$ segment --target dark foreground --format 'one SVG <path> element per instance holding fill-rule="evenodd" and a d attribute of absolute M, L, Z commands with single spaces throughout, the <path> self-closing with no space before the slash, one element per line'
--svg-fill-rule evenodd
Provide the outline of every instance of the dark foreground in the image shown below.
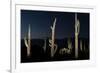
<path fill-rule="evenodd" d="M 49 43 L 47 38 L 46 41 L 46 49 L 45 51 L 43 47 L 44 45 L 44 40 L 42 39 L 32 39 L 31 42 L 31 55 L 29 58 L 27 55 L 27 49 L 24 43 L 24 41 L 22 38 L 21 43 L 21 63 L 25 63 L 29 62 L 27 63 L 34 62 L 40 62 L 55 61 L 66 61 L 70 60 L 70 61 L 74 60 L 89 60 L 89 39 L 80 39 L 83 41 L 83 45 L 82 43 L 83 46 L 85 42 L 85 46 L 86 47 L 82 46 L 83 49 L 81 51 L 79 47 L 79 49 L 78 53 L 79 51 L 79 57 L 76 59 L 75 56 L 75 47 L 74 49 L 75 45 L 74 46 L 75 42 L 74 44 L 74 39 L 75 38 L 71 39 L 72 43 L 72 48 L 73 46 L 71 53 L 72 54 L 66 54 L 68 53 L 64 54 L 59 54 L 59 50 L 64 47 L 68 47 L 67 42 L 68 39 L 57 39 L 55 42 L 57 43 L 58 47 L 56 52 L 53 58 L 52 56 L 51 58 L 50 53 L 50 48 Z M 80 46 L 80 43 L 79 44 Z"/>

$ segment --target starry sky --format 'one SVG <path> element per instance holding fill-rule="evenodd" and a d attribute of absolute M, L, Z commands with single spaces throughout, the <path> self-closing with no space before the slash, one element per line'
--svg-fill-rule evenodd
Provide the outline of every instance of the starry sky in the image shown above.
<path fill-rule="evenodd" d="M 28 33 L 28 28 L 30 23 L 31 31 L 31 38 L 34 39 L 41 39 L 47 37 L 51 37 L 51 30 L 50 28 L 53 24 L 55 18 L 57 19 L 56 23 L 55 32 L 55 37 L 58 39 L 66 38 L 70 37 L 74 37 L 75 33 L 74 35 L 75 29 L 75 13 L 73 12 L 59 12 L 43 11 L 27 10 L 21 10 L 21 39 L 23 39 Z M 79 37 L 82 38 L 89 38 L 89 17 L 90 17 L 89 13 L 77 13 L 77 16 L 80 22 L 80 32 Z"/>

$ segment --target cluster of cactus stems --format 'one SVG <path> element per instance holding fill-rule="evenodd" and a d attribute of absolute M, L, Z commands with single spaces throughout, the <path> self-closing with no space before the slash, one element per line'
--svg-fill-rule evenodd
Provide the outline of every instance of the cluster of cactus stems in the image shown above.
<path fill-rule="evenodd" d="M 68 55 L 70 52 L 71 51 L 67 48 L 62 48 L 61 50 L 60 48 L 59 54 L 63 54 L 62 55 L 67 53 Z"/>
<path fill-rule="evenodd" d="M 58 52 L 61 54 L 67 54 L 65 53 L 70 54 L 71 54 L 72 47 L 72 43 L 70 39 L 69 38 L 67 42 L 68 44 L 68 48 L 63 48 Z"/>
<path fill-rule="evenodd" d="M 78 58 L 78 37 L 80 29 L 80 23 L 78 19 L 77 18 L 77 13 L 75 13 L 75 58 Z"/>
<path fill-rule="evenodd" d="M 80 49 L 81 51 L 85 51 L 86 50 L 85 41 L 84 43 L 81 39 L 80 41 Z"/>
<path fill-rule="evenodd" d="M 30 25 L 29 23 L 28 33 L 28 37 L 26 38 L 25 36 L 24 41 L 25 45 L 27 48 L 27 56 L 29 57 L 31 54 L 31 32 Z"/>
<path fill-rule="evenodd" d="M 56 17 L 53 24 L 53 26 L 51 26 L 52 33 L 51 34 L 51 39 L 49 39 L 49 44 L 51 52 L 51 57 L 53 57 L 57 50 L 57 45 L 55 43 L 55 31 L 56 21 Z"/>

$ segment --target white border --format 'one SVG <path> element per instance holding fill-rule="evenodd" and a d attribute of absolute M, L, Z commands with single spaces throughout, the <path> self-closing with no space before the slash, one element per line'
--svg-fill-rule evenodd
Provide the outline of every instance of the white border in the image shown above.
<path fill-rule="evenodd" d="M 50 5 L 51 6 L 41 5 L 34 5 L 30 4 L 32 5 L 27 4 L 29 5 L 25 4 L 15 4 L 13 8 L 12 6 L 12 24 L 11 28 L 12 33 L 11 37 L 12 36 L 11 40 L 12 38 L 11 54 L 12 52 L 11 57 L 11 72 L 17 72 L 19 73 L 21 70 L 21 72 L 30 71 L 48 70 L 53 69 L 65 69 L 74 67 L 75 68 L 91 66 L 95 65 L 95 49 L 96 51 L 95 46 L 95 14 L 94 16 L 95 12 L 95 8 L 91 7 L 87 8 L 87 6 L 83 7 L 85 6 L 78 7 L 73 5 L 74 6 L 69 6 L 63 5 L 65 6 L 58 6 L 60 5 L 56 6 Z M 67 61 L 53 62 L 49 62 L 33 63 L 22 63 L 21 65 L 20 60 L 20 11 L 21 9 L 32 10 L 53 11 L 71 12 L 77 12 L 88 13 L 86 12 L 90 13 L 90 60 L 83 60 L 71 61 Z"/>

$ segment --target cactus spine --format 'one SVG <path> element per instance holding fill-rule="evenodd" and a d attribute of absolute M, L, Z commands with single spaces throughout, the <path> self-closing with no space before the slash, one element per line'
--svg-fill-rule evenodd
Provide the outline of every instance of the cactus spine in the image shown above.
<path fill-rule="evenodd" d="M 78 19 L 77 18 L 77 14 L 75 14 L 75 58 L 78 58 L 78 37 L 80 29 L 80 23 Z"/>
<path fill-rule="evenodd" d="M 56 17 L 53 24 L 53 26 L 51 26 L 52 33 L 51 38 L 49 41 L 49 45 L 51 48 L 51 57 L 53 57 L 56 52 L 57 48 L 57 45 L 55 43 L 55 29 L 56 21 Z"/>
<path fill-rule="evenodd" d="M 30 53 L 31 47 L 31 31 L 30 26 L 29 24 L 28 33 L 28 38 L 27 40 L 25 36 L 24 41 L 25 45 L 27 48 L 27 56 L 30 56 L 31 52 Z"/>

